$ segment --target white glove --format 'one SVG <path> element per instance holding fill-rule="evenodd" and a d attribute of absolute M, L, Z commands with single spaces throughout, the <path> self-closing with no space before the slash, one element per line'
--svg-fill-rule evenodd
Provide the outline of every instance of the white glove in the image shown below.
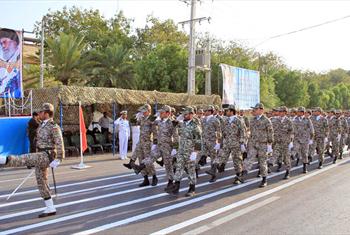
<path fill-rule="evenodd" d="M 288 146 L 288 150 L 291 151 L 294 146 L 293 147 L 293 142 L 290 142 Z"/>
<path fill-rule="evenodd" d="M 177 150 L 176 149 L 172 149 L 171 154 L 171 156 L 175 156 L 177 154 Z"/>
<path fill-rule="evenodd" d="M 341 139 L 341 134 L 338 134 L 337 139 L 338 143 Z"/>
<path fill-rule="evenodd" d="M 267 147 L 267 153 L 272 153 L 273 152 L 272 145 L 268 144 Z"/>
<path fill-rule="evenodd" d="M 313 144 L 313 140 L 311 138 L 308 143 L 310 145 L 312 145 Z"/>
<path fill-rule="evenodd" d="M 216 143 L 218 144 L 215 144 L 214 149 L 216 150 L 220 150 L 220 143 Z"/>
<path fill-rule="evenodd" d="M 324 139 L 324 143 L 328 143 L 328 138 L 326 136 Z"/>
<path fill-rule="evenodd" d="M 154 151 L 157 147 L 157 145 L 156 144 L 152 144 L 151 151 Z"/>
<path fill-rule="evenodd" d="M 135 118 L 139 121 L 143 116 L 143 113 L 139 112 L 135 115 L 137 117 Z"/>
<path fill-rule="evenodd" d="M 180 115 L 175 119 L 180 122 L 184 120 L 184 117 L 182 113 L 181 115 Z"/>
<path fill-rule="evenodd" d="M 56 168 L 59 166 L 60 162 L 60 160 L 56 159 L 52 161 L 49 165 L 50 167 L 55 169 Z"/>
<path fill-rule="evenodd" d="M 196 161 L 197 156 L 197 152 L 192 152 L 190 156 L 190 160 L 192 161 Z"/>
<path fill-rule="evenodd" d="M 244 144 L 241 144 L 240 148 L 242 153 L 246 152 L 246 148 Z"/>

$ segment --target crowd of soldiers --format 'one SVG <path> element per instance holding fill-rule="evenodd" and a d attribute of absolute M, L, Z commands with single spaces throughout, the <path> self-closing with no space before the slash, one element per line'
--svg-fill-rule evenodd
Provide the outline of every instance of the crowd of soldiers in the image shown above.
<path fill-rule="evenodd" d="M 181 179 L 187 174 L 189 181 L 189 189 L 185 196 L 194 196 L 196 182 L 200 168 L 208 163 L 206 159 L 210 158 L 210 169 L 205 172 L 210 176 L 210 182 L 215 182 L 220 173 L 224 172 L 227 163 L 231 156 L 236 177 L 232 184 L 242 184 L 257 159 L 258 165 L 258 177 L 263 178 L 259 187 L 267 187 L 267 176 L 275 165 L 278 173 L 284 165 L 285 171 L 284 179 L 288 179 L 290 175 L 292 160 L 296 160 L 296 166 L 302 161 L 303 167 L 303 173 L 307 173 L 309 164 L 313 161 L 313 157 L 318 156 L 318 168 L 322 169 L 326 153 L 333 158 L 333 163 L 342 158 L 344 146 L 349 144 L 348 134 L 350 125 L 350 112 L 342 112 L 338 110 L 331 110 L 325 113 L 320 107 L 308 111 L 303 107 L 289 109 L 284 106 L 272 109 L 272 111 L 266 112 L 262 103 L 258 103 L 248 112 L 240 111 L 233 105 L 228 105 L 223 109 L 209 104 L 205 109 L 197 109 L 193 107 L 186 107 L 176 116 L 175 109 L 165 104 L 158 112 L 158 115 L 151 115 L 151 106 L 147 104 L 142 106 L 136 116 L 140 126 L 140 140 L 129 162 L 123 166 L 134 170 L 136 174 L 142 173 L 144 179 L 140 187 L 151 185 L 156 186 L 158 182 L 155 167 L 155 161 L 162 167 L 164 163 L 168 183 L 164 191 L 175 196 L 179 193 Z M 152 182 L 150 183 L 148 176 L 152 176 Z M 139 164 L 135 163 L 138 158 Z"/>

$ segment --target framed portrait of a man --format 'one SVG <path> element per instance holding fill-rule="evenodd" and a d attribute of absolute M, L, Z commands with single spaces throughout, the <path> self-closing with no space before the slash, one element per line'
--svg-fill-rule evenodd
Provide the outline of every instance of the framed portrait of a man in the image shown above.
<path fill-rule="evenodd" d="M 0 28 L 0 98 L 6 98 L 10 97 L 15 98 L 21 98 L 23 94 L 22 89 L 22 36 L 22 32 L 10 29 L 4 28 Z"/>

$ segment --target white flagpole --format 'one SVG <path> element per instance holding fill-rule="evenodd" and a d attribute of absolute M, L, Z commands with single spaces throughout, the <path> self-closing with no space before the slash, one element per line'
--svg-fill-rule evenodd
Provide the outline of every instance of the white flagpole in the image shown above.
<path fill-rule="evenodd" d="M 79 125 L 80 141 L 80 161 L 79 165 L 75 166 L 72 166 L 73 169 L 85 169 L 90 167 L 92 166 L 88 166 L 84 164 L 83 160 L 83 156 L 82 141 L 82 133 L 83 135 L 81 125 L 82 125 L 80 120 L 81 114 L 81 103 L 79 100 Z"/>

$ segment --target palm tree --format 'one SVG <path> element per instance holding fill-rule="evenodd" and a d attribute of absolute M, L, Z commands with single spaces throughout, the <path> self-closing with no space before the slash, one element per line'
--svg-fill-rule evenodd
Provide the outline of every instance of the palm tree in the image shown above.
<path fill-rule="evenodd" d="M 90 51 L 90 60 L 91 60 L 96 62 L 95 66 L 90 70 L 89 75 L 90 79 L 87 84 L 95 86 L 117 87 L 124 88 L 133 88 L 133 70 L 130 50 L 118 44 L 114 44 L 107 47 L 101 51 Z"/>
<path fill-rule="evenodd" d="M 85 43 L 83 42 L 83 38 L 76 37 L 76 36 L 63 33 L 60 33 L 58 37 L 54 38 L 48 38 L 46 42 L 48 47 L 47 54 L 48 70 L 58 81 L 62 82 L 63 85 L 80 84 L 84 83 L 85 76 L 84 75 L 83 70 L 91 64 L 89 62 L 84 55 L 84 50 L 86 47 Z"/>

